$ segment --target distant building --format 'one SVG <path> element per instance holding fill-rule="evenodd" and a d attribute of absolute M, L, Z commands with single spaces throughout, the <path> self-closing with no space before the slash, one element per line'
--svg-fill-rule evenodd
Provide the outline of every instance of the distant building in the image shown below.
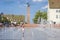
<path fill-rule="evenodd" d="M 53 23 L 60 24 L 60 0 L 48 0 L 48 21 Z"/>

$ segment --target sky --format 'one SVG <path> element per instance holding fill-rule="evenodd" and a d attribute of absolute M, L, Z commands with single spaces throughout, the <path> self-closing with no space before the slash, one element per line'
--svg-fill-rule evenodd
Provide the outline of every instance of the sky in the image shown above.
<path fill-rule="evenodd" d="M 47 11 L 48 4 L 48 0 L 0 0 L 0 13 L 3 12 L 5 14 L 10 14 L 21 15 L 25 15 L 26 18 L 27 16 L 26 17 L 27 13 L 27 2 L 29 2 L 30 6 L 30 22 L 33 23 L 32 19 L 33 19 L 35 15 L 38 10 L 45 11 Z"/>

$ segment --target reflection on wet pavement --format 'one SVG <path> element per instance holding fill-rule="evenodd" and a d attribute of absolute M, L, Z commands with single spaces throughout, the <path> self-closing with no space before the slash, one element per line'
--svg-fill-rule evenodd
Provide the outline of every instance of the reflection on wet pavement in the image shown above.
<path fill-rule="evenodd" d="M 50 28 L 52 29 L 48 28 L 38 27 L 36 28 L 24 28 L 24 40 L 60 40 L 60 30 L 59 32 L 60 29 L 58 29 Z M 23 34 L 22 28 L 12 27 L 9 28 L 7 27 L 3 28 L 0 28 L 0 40 L 22 40 Z"/>

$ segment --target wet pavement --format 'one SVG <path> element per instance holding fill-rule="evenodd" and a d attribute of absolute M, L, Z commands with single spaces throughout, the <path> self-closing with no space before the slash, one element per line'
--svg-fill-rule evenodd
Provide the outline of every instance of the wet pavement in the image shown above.
<path fill-rule="evenodd" d="M 0 40 L 21 40 L 25 39 L 23 40 L 60 40 L 60 29 L 53 28 L 47 27 L 46 28 L 42 27 L 30 28 L 24 28 L 24 31 L 23 30 L 22 32 L 22 28 L 20 27 L 8 27 L 10 28 L 6 27 L 4 28 L 0 28 Z M 23 31 L 24 32 L 24 37 L 23 36 Z M 22 38 L 23 38 L 23 39 L 22 39 Z"/>

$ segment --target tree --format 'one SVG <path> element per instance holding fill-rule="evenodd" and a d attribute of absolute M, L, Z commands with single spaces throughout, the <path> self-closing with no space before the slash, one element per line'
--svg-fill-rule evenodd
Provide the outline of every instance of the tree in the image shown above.
<path fill-rule="evenodd" d="M 4 14 L 3 11 L 0 15 L 0 23 L 8 22 L 9 24 L 10 20 L 8 20 L 5 16 L 4 18 Z"/>
<path fill-rule="evenodd" d="M 4 13 L 2 11 L 0 14 L 0 21 L 1 23 L 3 18 L 2 17 Z"/>
<path fill-rule="evenodd" d="M 39 9 L 39 11 L 37 11 L 33 20 L 34 23 L 37 23 L 38 22 L 38 18 L 41 17 L 42 19 L 42 13 Z"/>
<path fill-rule="evenodd" d="M 33 17 L 33 21 L 36 25 L 38 21 L 38 19 L 39 17 L 47 20 L 47 12 L 41 12 L 39 9 L 36 13 L 34 19 Z"/>
<path fill-rule="evenodd" d="M 42 18 L 46 20 L 47 20 L 47 12 L 43 12 L 43 14 Z"/>
<path fill-rule="evenodd" d="M 3 18 L 2 22 L 5 23 L 3 22 L 8 22 L 9 24 L 10 20 L 9 20 L 5 17 L 3 15 L 2 20 Z"/>

